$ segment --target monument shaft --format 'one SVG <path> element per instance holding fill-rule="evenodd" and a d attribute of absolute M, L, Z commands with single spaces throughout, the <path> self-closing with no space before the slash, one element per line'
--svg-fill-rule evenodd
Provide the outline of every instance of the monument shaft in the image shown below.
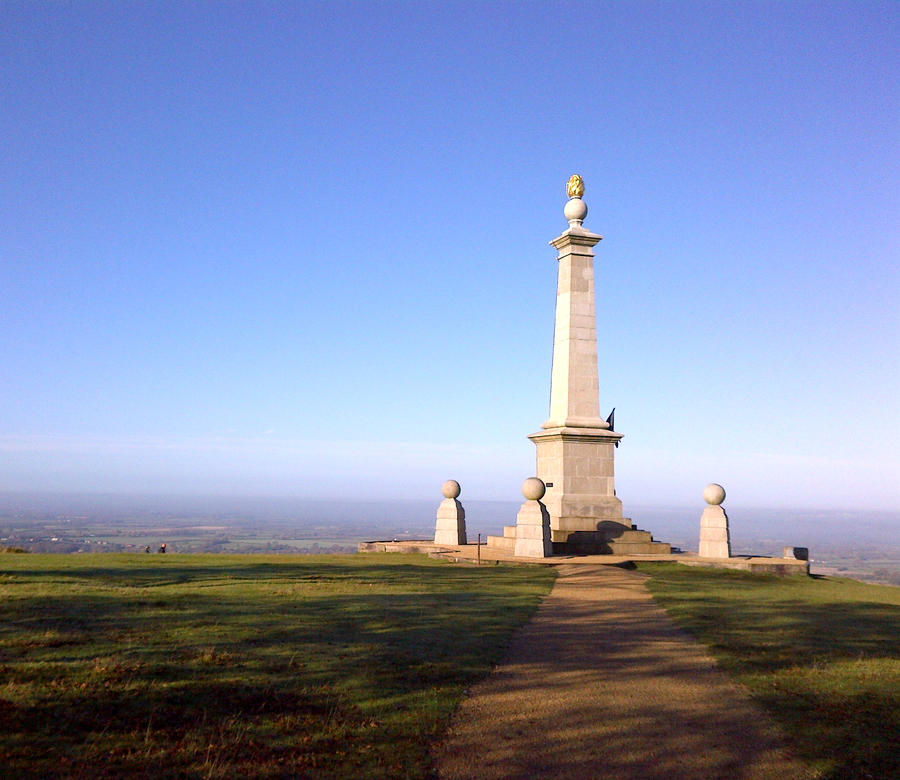
<path fill-rule="evenodd" d="M 593 259 L 593 247 L 602 237 L 590 233 L 574 234 L 570 230 L 551 243 L 559 250 L 559 263 L 550 404 L 550 417 L 541 427 L 551 428 L 568 426 L 602 428 L 608 427 L 599 414 L 599 394 Z"/>

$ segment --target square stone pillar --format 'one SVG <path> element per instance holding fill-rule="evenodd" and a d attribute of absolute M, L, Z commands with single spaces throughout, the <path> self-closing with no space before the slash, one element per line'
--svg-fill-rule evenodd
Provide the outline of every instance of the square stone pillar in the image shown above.
<path fill-rule="evenodd" d="M 461 503 L 454 498 L 447 498 L 442 501 L 437 510 L 434 543 L 454 546 L 465 545 L 467 541 L 465 521 L 465 512 Z"/>
<path fill-rule="evenodd" d="M 701 516 L 699 549 L 698 553 L 700 557 L 723 558 L 731 557 L 730 535 L 727 516 L 724 509 L 721 505 L 726 495 L 723 487 L 717 483 L 711 483 L 703 490 L 703 498 L 708 504 Z"/>
<path fill-rule="evenodd" d="M 548 557 L 553 555 L 550 533 L 550 519 L 547 509 L 540 500 L 529 500 L 523 503 L 517 516 L 514 555 L 518 557 L 533 557 L 537 558 Z"/>
<path fill-rule="evenodd" d="M 444 497 L 437 510 L 436 517 L 434 543 L 452 546 L 466 545 L 467 537 L 465 521 L 465 511 L 462 504 L 458 500 L 461 490 L 459 483 L 454 480 L 446 480 L 442 486 L 442 493 Z"/>
<path fill-rule="evenodd" d="M 724 558 L 731 557 L 730 537 L 727 516 L 722 506 L 707 506 L 701 517 L 699 552 L 699 557 Z"/>

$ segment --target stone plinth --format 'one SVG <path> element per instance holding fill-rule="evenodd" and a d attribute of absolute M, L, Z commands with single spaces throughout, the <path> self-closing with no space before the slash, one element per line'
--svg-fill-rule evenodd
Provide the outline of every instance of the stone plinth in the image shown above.
<path fill-rule="evenodd" d="M 519 511 L 515 528 L 514 556 L 521 557 L 544 558 L 554 554 L 550 535 L 550 516 L 545 505 L 540 500 L 545 492 L 545 484 L 539 478 L 529 478 L 523 485 L 523 493 L 526 498 Z"/>
<path fill-rule="evenodd" d="M 709 558 L 731 558 L 730 536 L 727 516 L 721 504 L 725 497 L 725 491 L 719 484 L 711 483 L 704 491 L 703 495 L 708 504 L 701 517 L 700 540 L 698 553 L 700 557 Z"/>
<path fill-rule="evenodd" d="M 704 511 L 701 517 L 701 524 L 699 550 L 699 557 L 724 558 L 731 558 L 730 540 L 727 515 L 721 506 L 708 506 Z"/>
<path fill-rule="evenodd" d="M 538 558 L 549 557 L 554 553 L 550 536 L 550 517 L 546 507 L 539 501 L 525 501 L 517 515 L 514 555 L 518 557 L 534 557 Z"/>
<path fill-rule="evenodd" d="M 465 520 L 465 511 L 462 505 L 457 499 L 460 493 L 460 485 L 454 480 L 447 480 L 441 488 L 445 499 L 440 503 L 436 515 L 436 519 L 434 543 L 455 546 L 467 544 L 467 540 Z"/>

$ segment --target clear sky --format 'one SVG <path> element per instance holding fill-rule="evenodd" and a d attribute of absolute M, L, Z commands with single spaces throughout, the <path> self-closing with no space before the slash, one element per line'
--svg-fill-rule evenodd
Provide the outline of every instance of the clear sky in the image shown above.
<path fill-rule="evenodd" d="M 546 243 L 564 230 L 565 179 L 576 171 L 586 180 L 587 228 L 604 235 L 596 259 L 601 409 L 617 408 L 617 489 L 624 503 L 691 504 L 711 480 L 745 506 L 900 508 L 898 341 L 898 173 L 900 4 L 868 2 L 20 2 L 4 1 L 0 15 L 0 490 L 439 498 L 443 479 L 457 478 L 466 498 L 518 500 L 521 480 L 534 472 L 533 433 L 547 417 L 556 275 L 555 251 Z"/>

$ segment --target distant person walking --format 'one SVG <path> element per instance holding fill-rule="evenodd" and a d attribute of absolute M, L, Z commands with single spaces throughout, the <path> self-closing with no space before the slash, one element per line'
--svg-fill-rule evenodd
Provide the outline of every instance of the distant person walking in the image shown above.
<path fill-rule="evenodd" d="M 166 543 L 162 543 L 158 551 L 161 555 L 162 554 L 166 553 Z"/>

